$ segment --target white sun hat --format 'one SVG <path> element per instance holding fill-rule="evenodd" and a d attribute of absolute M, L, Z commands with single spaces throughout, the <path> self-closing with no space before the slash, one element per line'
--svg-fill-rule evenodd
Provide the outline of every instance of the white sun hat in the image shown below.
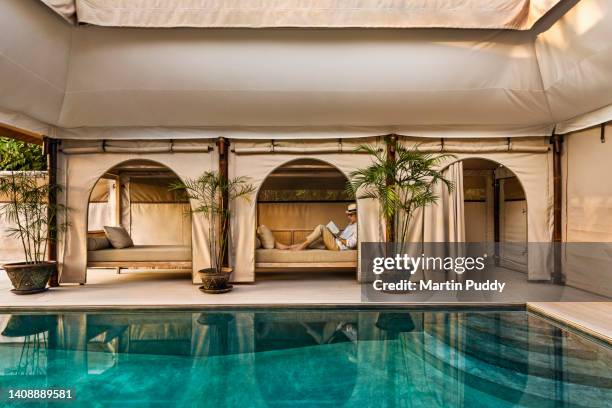
<path fill-rule="evenodd" d="M 352 214 L 357 212 L 357 205 L 354 203 L 351 204 L 350 203 L 347 209 L 346 214 Z"/>

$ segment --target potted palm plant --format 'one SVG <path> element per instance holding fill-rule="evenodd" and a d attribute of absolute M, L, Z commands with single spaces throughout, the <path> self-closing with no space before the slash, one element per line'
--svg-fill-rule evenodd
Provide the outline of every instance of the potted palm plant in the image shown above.
<path fill-rule="evenodd" d="M 436 203 L 439 197 L 435 193 L 434 186 L 438 183 L 443 183 L 450 192 L 453 188 L 453 183 L 444 177 L 440 168 L 443 163 L 454 156 L 447 154 L 436 154 L 420 152 L 418 146 L 409 149 L 397 144 L 394 139 L 386 143 L 392 143 L 392 148 L 384 152 L 373 146 L 367 145 L 358 146 L 357 151 L 366 153 L 372 158 L 372 162 L 369 166 L 352 172 L 347 187 L 350 194 L 355 195 L 359 198 L 371 198 L 379 201 L 381 214 L 385 222 L 387 242 L 404 242 L 408 233 L 411 219 L 416 209 Z M 393 150 L 393 154 L 388 153 Z"/>
<path fill-rule="evenodd" d="M 55 194 L 61 190 L 60 186 L 49 184 L 45 173 L 33 172 L 11 171 L 0 175 L 0 194 L 8 201 L 0 207 L 0 216 L 12 226 L 7 230 L 9 236 L 18 238 L 21 243 L 25 258 L 25 262 L 9 263 L 2 266 L 6 271 L 14 287 L 12 292 L 18 294 L 32 294 L 44 291 L 51 276 L 57 269 L 57 262 L 46 261 L 48 244 L 66 227 L 66 221 L 58 222 L 58 217 L 65 209 L 64 205 L 48 202 L 49 194 Z"/>
<path fill-rule="evenodd" d="M 198 205 L 190 211 L 203 214 L 208 219 L 208 242 L 211 264 L 209 268 L 202 269 L 198 272 L 203 284 L 201 290 L 207 293 L 222 293 L 231 290 L 231 285 L 227 285 L 233 269 L 223 263 L 226 259 L 231 238 L 231 234 L 229 222 L 230 218 L 230 203 L 237 199 L 248 199 L 250 194 L 256 189 L 243 177 L 228 179 L 220 176 L 218 172 L 210 171 L 204 173 L 198 179 L 190 179 L 172 184 L 170 189 L 184 191 L 188 198 Z"/>

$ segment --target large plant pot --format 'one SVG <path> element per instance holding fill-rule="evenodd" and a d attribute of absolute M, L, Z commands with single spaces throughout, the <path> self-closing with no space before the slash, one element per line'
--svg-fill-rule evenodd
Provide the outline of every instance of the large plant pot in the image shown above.
<path fill-rule="evenodd" d="M 24 337 L 42 333 L 48 331 L 57 324 L 57 317 L 54 315 L 12 315 L 9 320 L 4 330 L 0 334 L 6 337 Z"/>
<path fill-rule="evenodd" d="M 57 262 L 49 262 L 27 263 L 23 262 L 21 263 L 14 263 L 4 264 L 3 267 L 7 273 L 14 287 L 11 291 L 16 294 L 21 295 L 39 293 L 47 290 L 47 284 L 50 278 L 57 268 Z"/>
<path fill-rule="evenodd" d="M 199 275 L 203 284 L 200 288 L 200 290 L 206 293 L 216 294 L 229 292 L 233 286 L 228 283 L 233 269 L 228 267 L 224 267 L 219 270 L 214 268 L 208 268 L 197 271 Z"/>

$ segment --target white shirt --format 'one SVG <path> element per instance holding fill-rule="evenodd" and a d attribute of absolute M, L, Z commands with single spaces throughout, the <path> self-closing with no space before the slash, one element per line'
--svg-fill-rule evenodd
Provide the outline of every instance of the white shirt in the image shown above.
<path fill-rule="evenodd" d="M 349 225 L 340 233 L 339 238 L 346 239 L 346 246 L 339 240 L 341 239 L 336 239 L 336 243 L 340 249 L 340 250 L 355 249 L 357 245 L 357 222 Z"/>

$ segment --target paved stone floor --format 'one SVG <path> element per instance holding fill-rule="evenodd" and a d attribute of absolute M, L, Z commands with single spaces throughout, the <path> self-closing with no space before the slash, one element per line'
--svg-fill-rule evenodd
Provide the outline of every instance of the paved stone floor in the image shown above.
<path fill-rule="evenodd" d="M 89 270 L 87 285 L 64 285 L 41 294 L 20 297 L 10 292 L 11 284 L 4 272 L 0 270 L 0 308 L 52 309 L 60 308 L 137 307 L 190 307 L 258 305 L 302 305 L 306 306 L 325 305 L 364 305 L 369 302 L 362 302 L 361 289 L 351 274 L 329 273 L 309 273 L 263 274 L 257 276 L 257 284 L 236 284 L 232 292 L 221 295 L 208 295 L 200 292 L 197 285 L 191 283 L 189 273 L 170 271 L 128 271 L 118 275 L 112 270 Z M 560 291 L 547 285 L 524 282 L 521 296 L 528 292 L 540 294 L 547 292 L 559 300 L 569 300 L 573 302 L 529 302 L 528 307 L 539 313 L 606 340 L 612 338 L 612 303 L 603 298 L 570 288 L 564 288 Z M 506 303 L 525 305 L 525 300 L 510 296 L 496 299 L 499 304 Z M 524 275 L 509 273 L 504 278 L 524 281 Z M 443 304 L 445 298 L 433 299 Z"/>

